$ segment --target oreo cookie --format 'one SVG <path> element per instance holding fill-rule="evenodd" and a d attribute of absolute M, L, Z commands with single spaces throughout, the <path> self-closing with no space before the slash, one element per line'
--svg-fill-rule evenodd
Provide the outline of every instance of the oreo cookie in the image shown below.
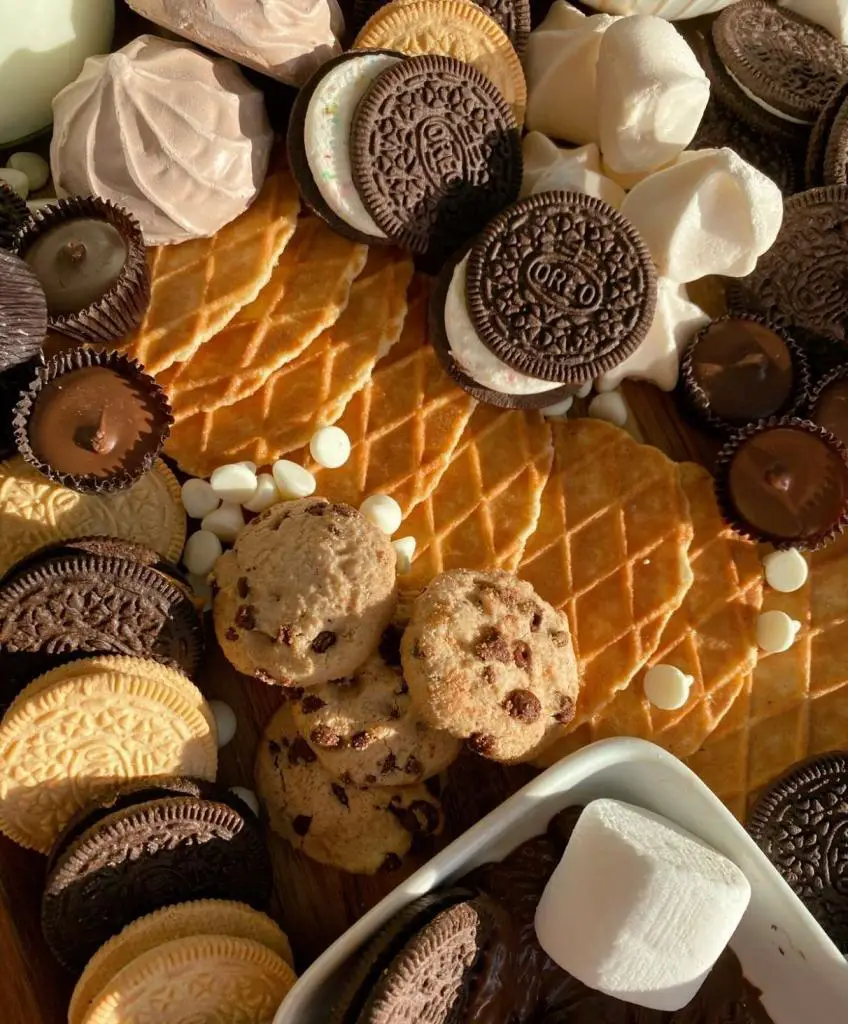
<path fill-rule="evenodd" d="M 828 184 L 846 184 L 846 181 L 825 181 L 825 172 L 826 154 L 828 150 L 832 130 L 837 117 L 848 99 L 848 79 L 834 90 L 821 112 L 811 132 L 805 156 L 804 173 L 807 188 L 819 187 Z"/>
<path fill-rule="evenodd" d="M 137 803 L 146 791 L 138 790 L 129 805 L 99 817 L 87 828 L 75 827 L 75 838 L 54 857 L 42 900 L 41 917 L 45 938 L 56 958 L 72 971 L 81 968 L 102 944 L 134 920 L 164 906 L 199 899 L 223 899 L 239 901 L 263 910 L 271 893 L 271 867 L 259 824 L 249 809 L 239 801 L 206 789 L 203 797 L 179 795 L 158 797 Z"/>
<path fill-rule="evenodd" d="M 482 229 L 493 216 L 518 197 L 522 176 L 522 158 L 519 132 L 513 115 L 497 87 L 474 67 L 449 57 L 426 55 L 404 59 L 379 75 L 357 107 L 352 123 L 351 160 L 354 184 L 370 216 L 392 242 L 439 263 Z"/>
<path fill-rule="evenodd" d="M 843 101 L 835 116 L 829 135 L 823 162 L 823 180 L 825 185 L 848 185 L 848 103 Z"/>
<path fill-rule="evenodd" d="M 814 123 L 833 91 L 848 72 L 848 50 L 823 28 L 764 0 L 741 0 L 723 10 L 712 26 L 712 38 L 722 63 L 741 90 L 766 109 L 795 124 L 810 125 Z"/>
<path fill-rule="evenodd" d="M 762 850 L 842 952 L 848 955 L 848 754 L 839 752 L 819 757 L 794 767 L 771 785 L 754 806 L 749 817 L 748 830 Z"/>
<path fill-rule="evenodd" d="M 30 214 L 25 200 L 6 182 L 0 181 L 0 248 L 9 253 L 17 253 L 20 235 L 23 228 L 29 220 Z"/>

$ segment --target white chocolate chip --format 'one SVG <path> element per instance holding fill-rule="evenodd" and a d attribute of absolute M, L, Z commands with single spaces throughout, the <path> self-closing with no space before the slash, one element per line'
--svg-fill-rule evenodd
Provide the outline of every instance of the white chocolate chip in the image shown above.
<path fill-rule="evenodd" d="M 214 533 L 204 528 L 194 533 L 188 538 L 183 553 L 183 563 L 191 574 L 203 577 L 207 576 L 212 570 L 217 560 L 222 553 L 222 546 L 219 537 Z"/>
<path fill-rule="evenodd" d="M 564 419 L 574 403 L 574 396 L 569 395 L 560 402 L 546 407 L 541 410 L 542 414 L 547 418 L 560 419 Z"/>
<path fill-rule="evenodd" d="M 228 790 L 244 802 L 252 810 L 255 815 L 259 816 L 259 801 L 254 791 L 245 787 L 237 786 L 233 786 Z"/>
<path fill-rule="evenodd" d="M 393 545 L 395 549 L 397 557 L 397 573 L 403 575 L 410 571 L 412 560 L 414 557 L 417 543 L 415 537 L 411 536 L 407 536 L 393 541 Z"/>
<path fill-rule="evenodd" d="M 693 677 L 684 673 L 677 667 L 667 664 L 660 664 L 653 667 L 646 672 L 644 679 L 644 692 L 649 701 L 655 706 L 663 710 L 676 710 L 684 706 L 689 699 L 690 689 L 694 681 Z"/>
<path fill-rule="evenodd" d="M 306 497 L 315 493 L 317 484 L 313 475 L 297 463 L 282 458 L 273 464 L 272 472 L 282 499 L 293 499 Z"/>
<path fill-rule="evenodd" d="M 214 716 L 217 727 L 217 744 L 219 749 L 230 743 L 235 734 L 237 726 L 236 716 L 229 704 L 219 700 L 209 700 L 208 705 Z"/>
<path fill-rule="evenodd" d="M 27 176 L 22 171 L 11 168 L 0 168 L 0 181 L 4 182 L 10 186 L 22 199 L 27 199 L 29 192 L 29 184 Z"/>
<path fill-rule="evenodd" d="M 799 550 L 792 548 L 791 549 L 771 552 L 763 558 L 763 563 L 766 581 L 774 590 L 785 593 L 797 592 L 806 582 L 809 574 L 808 564 Z"/>
<path fill-rule="evenodd" d="M 48 182 L 50 171 L 49 164 L 43 157 L 36 153 L 21 151 L 12 154 L 7 162 L 7 167 L 23 173 L 27 178 L 30 191 L 35 191 L 42 188 Z"/>
<path fill-rule="evenodd" d="M 212 606 L 212 591 L 211 586 L 208 580 L 208 573 L 201 575 L 189 572 L 188 576 L 188 580 L 195 598 L 202 602 L 202 611 L 210 610 Z"/>
<path fill-rule="evenodd" d="M 325 468 L 330 469 L 338 468 L 346 463 L 350 456 L 351 446 L 350 439 L 344 430 L 335 426 L 329 426 L 319 429 L 312 437 L 310 443 L 310 453 L 317 464 Z"/>
<path fill-rule="evenodd" d="M 367 497 L 360 507 L 360 511 L 370 522 L 389 536 L 393 535 L 400 527 L 403 517 L 402 511 L 396 500 L 387 495 L 377 494 Z"/>
<path fill-rule="evenodd" d="M 201 524 L 203 530 L 213 532 L 223 543 L 233 543 L 245 525 L 241 506 L 234 502 L 224 501 L 220 507 L 204 517 Z"/>
<path fill-rule="evenodd" d="M 244 508 L 252 512 L 258 513 L 263 511 L 279 501 L 280 497 L 273 475 L 266 473 L 258 475 L 256 490 L 252 498 L 244 504 Z"/>
<path fill-rule="evenodd" d="M 183 507 L 190 518 L 201 519 L 220 506 L 222 500 L 213 490 L 209 482 L 198 478 L 188 479 L 182 486 L 181 493 Z"/>
<path fill-rule="evenodd" d="M 619 427 L 624 427 L 628 418 L 628 408 L 622 395 L 616 390 L 595 396 L 590 403 L 588 409 L 588 415 L 593 418 L 605 420 Z"/>
<path fill-rule="evenodd" d="M 576 397 L 582 399 L 587 397 L 591 393 L 594 381 L 590 380 L 579 386 L 578 390 L 576 392 Z"/>
<path fill-rule="evenodd" d="M 255 471 L 242 463 L 235 463 L 222 466 L 216 469 L 209 480 L 213 491 L 225 502 L 241 504 L 250 500 L 256 492 L 257 480 Z"/>
<path fill-rule="evenodd" d="M 780 653 L 789 649 L 793 644 L 802 625 L 780 610 L 771 610 L 759 615 L 756 625 L 757 643 L 762 650 L 768 653 Z"/>

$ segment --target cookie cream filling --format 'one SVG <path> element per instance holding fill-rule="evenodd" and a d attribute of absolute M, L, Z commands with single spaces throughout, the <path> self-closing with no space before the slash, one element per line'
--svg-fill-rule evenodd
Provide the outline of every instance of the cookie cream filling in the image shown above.
<path fill-rule="evenodd" d="M 726 66 L 725 69 L 734 83 L 745 95 L 763 109 L 785 121 L 795 124 L 802 125 L 809 125 L 813 123 L 802 119 L 795 118 L 772 106 L 748 89 Z"/>
<path fill-rule="evenodd" d="M 398 62 L 399 58 L 383 54 L 364 54 L 339 64 L 326 74 L 316 88 L 307 108 L 304 127 L 304 145 L 309 168 L 322 197 L 334 213 L 353 229 L 381 239 L 387 238 L 366 209 L 353 182 L 350 143 L 353 117 L 358 104 L 379 75 Z"/>
<path fill-rule="evenodd" d="M 486 347 L 477 334 L 467 308 L 466 289 L 466 277 L 468 258 L 467 254 L 456 266 L 447 292 L 444 315 L 446 334 L 451 353 L 463 370 L 479 384 L 499 393 L 517 395 L 531 395 L 554 390 L 563 386 L 559 383 L 540 380 L 519 372 L 500 360 Z"/>

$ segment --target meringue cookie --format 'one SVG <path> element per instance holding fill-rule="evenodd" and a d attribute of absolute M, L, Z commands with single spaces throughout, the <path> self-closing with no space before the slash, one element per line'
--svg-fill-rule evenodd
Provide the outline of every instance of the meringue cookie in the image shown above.
<path fill-rule="evenodd" d="M 596 380 L 596 389 L 601 392 L 613 391 L 625 379 L 649 381 L 664 391 L 672 391 L 678 382 L 680 355 L 695 333 L 710 322 L 710 317 L 689 299 L 685 285 L 660 276 L 657 281 L 657 303 L 655 316 L 648 334 L 635 352 L 620 364 Z"/>
<path fill-rule="evenodd" d="M 344 20 L 336 0 L 224 0 L 209 3 L 204 0 L 128 0 L 129 6 L 153 22 L 204 47 L 293 86 L 301 86 L 317 68 L 342 51 L 338 40 L 344 30 Z"/>
<path fill-rule="evenodd" d="M 589 6 L 598 8 L 602 7 L 606 13 L 618 15 L 654 15 L 669 20 L 677 20 L 690 19 L 719 11 L 736 0 L 587 0 Z M 809 0 L 814 4 L 820 0 Z"/>
<path fill-rule="evenodd" d="M 598 141 L 598 127 L 596 89 L 596 67 L 603 33 L 618 19 L 602 14 L 588 17 L 562 0 L 555 0 L 546 17 L 539 27 L 531 33 L 525 50 L 524 63 L 528 94 L 525 128 L 529 131 L 540 131 L 550 136 L 580 144 Z"/>
<path fill-rule="evenodd" d="M 80 77 L 54 98 L 54 131 L 50 154 L 52 174 L 58 195 L 93 195 L 112 201 L 128 210 L 140 223 L 148 246 L 210 236 L 244 211 L 254 200 L 267 171 L 273 137 L 261 92 L 249 84 L 234 63 L 206 55 L 187 45 L 144 34 L 114 53 L 87 59 Z"/>
<path fill-rule="evenodd" d="M 566 149 L 557 146 L 541 132 L 530 132 L 525 138 L 522 145 L 524 166 L 521 196 L 553 190 L 577 191 L 600 198 L 618 210 L 626 194 L 621 187 L 600 173 L 601 161 L 599 148 L 593 142 L 577 149 Z"/>
<path fill-rule="evenodd" d="M 734 277 L 743 277 L 753 270 L 758 259 L 774 242 L 782 222 L 783 202 L 780 190 L 775 183 L 728 148 L 684 152 L 674 165 L 650 176 L 634 188 L 626 197 L 621 210 L 641 234 L 649 249 L 660 274 L 678 282 L 687 283 L 712 274 Z"/>
<path fill-rule="evenodd" d="M 844 44 L 848 44 L 848 0 L 779 0 L 779 5 L 826 29 L 832 35 Z"/>
<path fill-rule="evenodd" d="M 658 168 L 668 163 L 684 150 L 696 133 L 709 98 L 709 81 L 690 46 L 670 23 L 660 18 L 637 15 L 620 19 L 604 33 L 599 50 L 597 69 L 597 108 L 599 140 L 605 163 L 614 171 L 625 174 Z"/>

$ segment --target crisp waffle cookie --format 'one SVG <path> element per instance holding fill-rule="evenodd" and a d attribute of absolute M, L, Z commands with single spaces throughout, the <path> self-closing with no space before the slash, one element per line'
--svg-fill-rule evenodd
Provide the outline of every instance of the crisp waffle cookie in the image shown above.
<path fill-rule="evenodd" d="M 303 217 L 264 288 L 253 302 L 241 309 L 224 329 L 202 345 L 188 361 L 175 365 L 156 378 L 169 394 L 176 423 L 192 415 L 234 403 L 262 388 L 269 375 L 298 356 L 321 332 L 333 324 L 347 304 L 353 279 L 363 270 L 368 248 L 340 237 L 315 217 Z"/>
<path fill-rule="evenodd" d="M 188 360 L 200 346 L 221 330 L 243 306 L 253 301 L 268 281 L 276 262 L 295 230 L 299 208 L 297 189 L 287 171 L 281 170 L 268 176 L 255 202 L 240 216 L 209 238 L 196 239 L 175 245 L 153 247 L 147 251 L 151 278 L 151 301 L 140 327 L 120 346 L 155 376 L 175 363 Z"/>
<path fill-rule="evenodd" d="M 694 535 L 688 555 L 694 580 L 680 607 L 670 618 L 649 664 L 599 715 L 562 740 L 546 756 L 559 757 L 593 741 L 611 736 L 636 736 L 653 741 L 680 757 L 693 753 L 718 726 L 742 690 L 757 660 L 756 619 L 763 601 L 763 569 L 754 543 L 734 533 L 722 518 L 715 500 L 713 476 L 697 464 L 685 463 L 677 467 L 688 504 Z M 680 709 L 672 711 L 658 709 L 645 697 L 643 683 L 647 667 L 670 663 L 694 678 L 689 701 Z"/>
<path fill-rule="evenodd" d="M 568 732 L 602 711 L 619 691 L 626 687 L 655 651 L 667 622 L 680 605 L 693 579 L 687 554 L 693 534 L 687 502 L 674 463 L 655 448 L 636 443 L 626 432 L 599 420 L 579 419 L 553 424 L 555 464 L 543 494 L 538 526 L 527 542 L 519 572 L 544 599 L 567 614 L 581 677 L 581 690 L 573 726 L 563 728 Z"/>
<path fill-rule="evenodd" d="M 250 460 L 262 466 L 308 443 L 317 428 L 336 422 L 352 396 L 366 384 L 375 365 L 399 339 L 407 309 L 406 293 L 413 272 L 410 260 L 389 249 L 377 248 L 370 250 L 364 270 L 353 283 L 348 304 L 336 322 L 320 334 L 299 356 L 270 374 L 262 388 L 234 404 L 189 416 L 175 425 L 169 440 L 168 451 L 186 472 L 203 478 L 225 462 Z"/>
<path fill-rule="evenodd" d="M 408 593 L 423 589 L 437 574 L 454 568 L 516 570 L 528 538 L 534 531 L 540 514 L 542 493 L 552 465 L 553 451 L 550 426 L 540 413 L 503 410 L 479 404 L 469 420 L 445 472 L 435 490 L 412 510 L 398 532 L 416 538 L 416 553 L 409 573 L 399 578 L 399 588 Z"/>
<path fill-rule="evenodd" d="M 342 501 L 358 507 L 367 496 L 376 493 L 390 494 L 399 503 L 404 515 L 432 492 L 445 470 L 476 403 L 444 373 L 427 339 L 428 285 L 423 277 L 416 278 L 410 291 L 409 310 L 400 341 L 376 367 L 371 379 L 349 402 L 337 425 L 346 431 L 352 443 L 351 457 L 341 469 L 327 470 L 317 466 L 306 451 L 291 456 L 316 474 L 317 492 L 334 501 Z"/>
<path fill-rule="evenodd" d="M 845 698 L 848 674 L 845 652 L 848 648 L 848 536 L 843 536 L 825 549 L 808 556 L 810 578 L 801 590 L 786 594 L 766 588 L 762 611 L 782 610 L 802 625 L 793 647 L 777 655 L 760 652 L 757 664 L 720 726 L 686 762 L 741 819 L 762 788 L 797 761 L 845 747 L 848 734 L 848 703 Z"/>

